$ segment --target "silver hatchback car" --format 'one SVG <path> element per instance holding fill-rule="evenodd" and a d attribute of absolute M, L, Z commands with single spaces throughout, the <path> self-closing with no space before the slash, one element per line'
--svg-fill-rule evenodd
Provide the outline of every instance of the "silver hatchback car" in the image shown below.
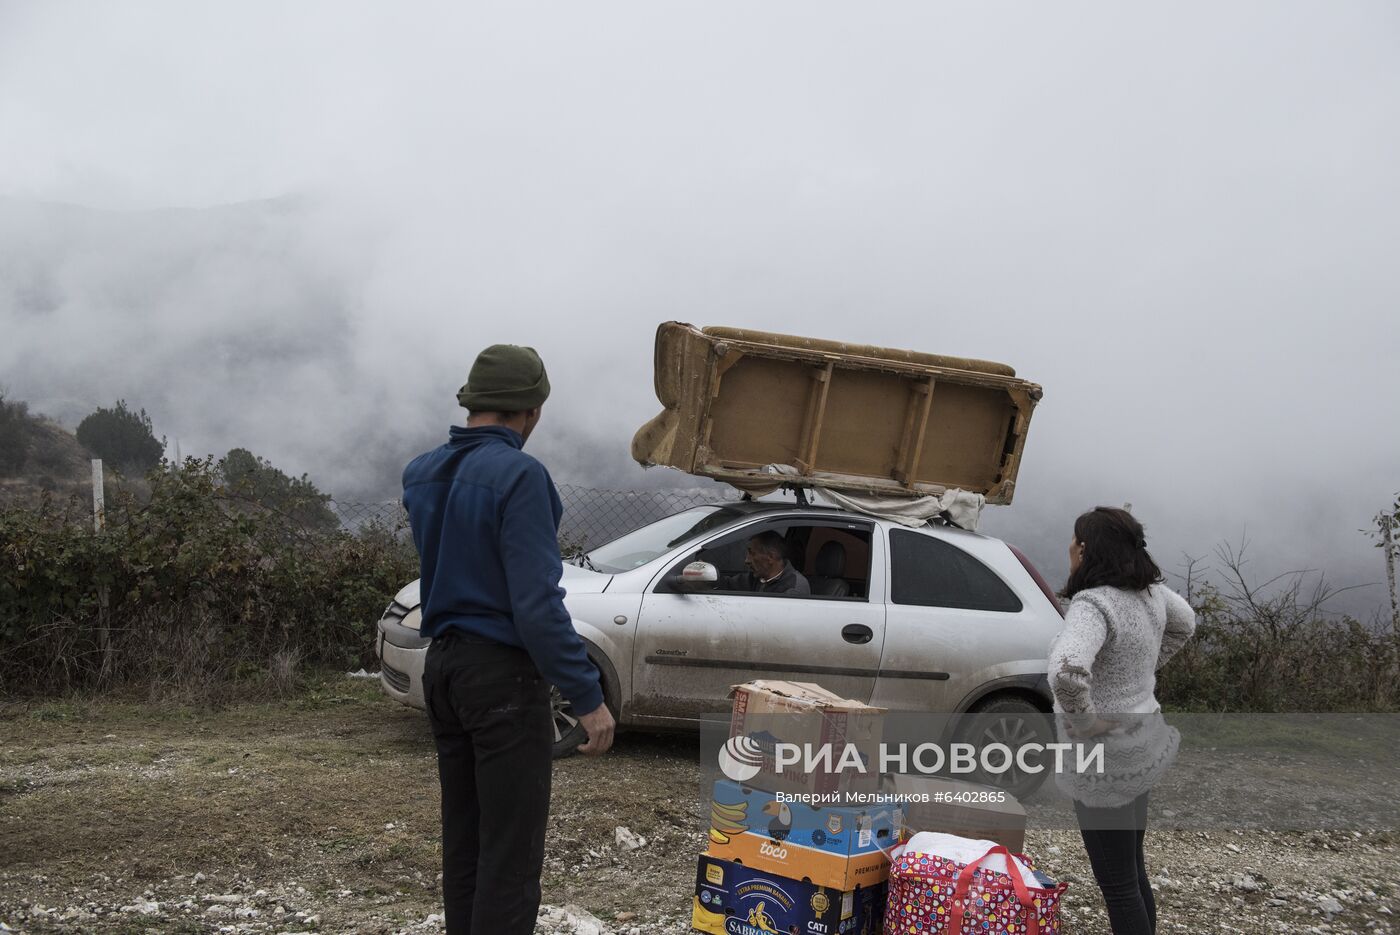
<path fill-rule="evenodd" d="M 1061 606 L 1038 572 L 1018 550 L 996 539 L 944 525 L 907 526 L 834 508 L 742 500 L 697 507 L 658 520 L 581 556 L 563 569 L 566 606 L 602 675 L 605 698 L 622 727 L 645 729 L 696 728 L 703 716 L 728 710 L 732 685 L 765 677 L 816 682 L 837 694 L 895 711 L 985 714 L 978 726 L 981 743 L 1023 741 L 1046 732 L 1051 699 L 1046 676 L 1047 651 L 1062 625 Z M 421 679 L 428 640 L 419 635 L 419 586 L 416 581 L 401 590 L 378 623 L 382 686 L 388 695 L 408 705 L 423 707 Z M 746 544 L 753 536 L 770 531 L 782 536 L 791 564 L 808 578 L 812 594 L 800 596 L 718 590 L 718 580 L 696 588 L 696 561 L 709 564 L 697 577 L 704 581 L 743 571 Z M 556 756 L 570 754 L 584 739 L 583 729 L 555 692 Z M 1004 783 L 1023 789 L 1022 777 L 1008 775 Z"/>

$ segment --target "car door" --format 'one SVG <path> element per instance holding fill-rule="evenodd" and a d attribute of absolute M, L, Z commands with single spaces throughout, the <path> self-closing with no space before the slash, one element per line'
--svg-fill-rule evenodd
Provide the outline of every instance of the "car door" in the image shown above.
<path fill-rule="evenodd" d="M 883 567 L 883 542 L 873 534 L 873 524 L 836 517 L 818 519 L 786 516 L 759 520 L 715 537 L 662 570 L 643 596 L 636 634 L 632 714 L 640 721 L 661 725 L 687 721 L 709 714 L 728 711 L 730 687 L 758 678 L 814 682 L 841 696 L 868 702 L 874 690 L 884 638 L 883 580 L 877 593 L 846 597 L 807 597 L 746 593 L 678 593 L 667 588 L 666 577 L 697 556 L 728 562 L 720 571 L 732 571 L 747 539 L 769 529 L 788 535 L 825 527 L 869 541 L 868 567 Z M 868 569 L 856 570 L 873 581 Z"/>
<path fill-rule="evenodd" d="M 1027 627 L 1034 623 L 1017 595 L 997 574 L 968 551 L 925 530 L 889 529 L 890 600 L 887 608 L 885 649 L 873 704 L 896 711 L 954 712 L 961 701 L 984 681 L 987 671 L 1002 662 L 1024 657 Z"/>

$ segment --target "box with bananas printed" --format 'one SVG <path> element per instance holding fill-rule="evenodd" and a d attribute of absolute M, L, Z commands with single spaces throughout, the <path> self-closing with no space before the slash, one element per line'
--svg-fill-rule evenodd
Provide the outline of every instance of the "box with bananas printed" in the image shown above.
<path fill-rule="evenodd" d="M 887 890 L 885 883 L 842 891 L 765 872 L 733 862 L 702 856 L 699 860 L 692 912 L 692 929 L 710 935 L 781 935 L 794 932 L 804 935 L 880 935 L 883 931 L 883 919 Z"/>
<path fill-rule="evenodd" d="M 888 878 L 889 864 L 885 852 L 896 845 L 902 818 L 899 807 L 888 805 L 848 806 L 789 803 L 776 794 L 721 778 L 713 786 L 710 808 L 710 827 L 706 855 L 778 875 L 844 891 L 878 883 Z"/>

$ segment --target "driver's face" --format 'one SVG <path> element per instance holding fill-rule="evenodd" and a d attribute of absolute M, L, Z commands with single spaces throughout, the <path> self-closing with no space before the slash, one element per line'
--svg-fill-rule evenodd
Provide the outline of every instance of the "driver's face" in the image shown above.
<path fill-rule="evenodd" d="M 771 577 L 773 571 L 774 557 L 752 540 L 747 545 L 745 560 L 745 565 L 753 574 L 764 578 Z"/>

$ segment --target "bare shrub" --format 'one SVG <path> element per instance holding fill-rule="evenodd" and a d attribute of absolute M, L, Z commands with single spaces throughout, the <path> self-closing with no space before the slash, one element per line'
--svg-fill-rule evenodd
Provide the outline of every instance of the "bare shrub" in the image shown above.
<path fill-rule="evenodd" d="M 1199 559 L 1187 559 L 1184 591 L 1198 613 L 1198 633 L 1159 676 L 1158 695 L 1165 704 L 1187 709 L 1219 711 L 1284 711 L 1395 710 L 1400 708 L 1400 644 L 1393 631 L 1329 612 L 1327 604 L 1344 590 L 1330 586 L 1323 575 L 1307 570 L 1292 570 L 1258 582 L 1248 571 L 1247 541 L 1237 546 L 1223 545 L 1217 549 L 1217 576 L 1206 577 Z"/>
<path fill-rule="evenodd" d="M 294 646 L 280 649 L 272 655 L 269 665 L 270 690 L 278 697 L 287 697 L 293 694 L 297 687 L 297 673 L 303 654 L 300 648 Z"/>

